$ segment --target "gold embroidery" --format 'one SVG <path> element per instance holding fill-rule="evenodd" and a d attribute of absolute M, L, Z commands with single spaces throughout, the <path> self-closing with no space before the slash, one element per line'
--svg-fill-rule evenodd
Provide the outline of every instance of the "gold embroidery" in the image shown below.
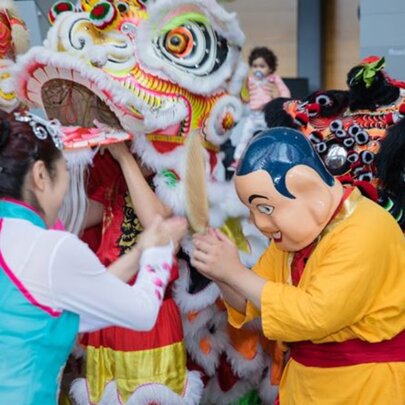
<path fill-rule="evenodd" d="M 127 190 L 124 198 L 125 204 L 123 208 L 123 213 L 124 217 L 121 226 L 121 235 L 118 241 L 118 245 L 120 249 L 122 255 L 128 252 L 137 242 L 138 236 L 143 230 L 142 226 L 133 208 L 131 199 L 129 194 Z"/>

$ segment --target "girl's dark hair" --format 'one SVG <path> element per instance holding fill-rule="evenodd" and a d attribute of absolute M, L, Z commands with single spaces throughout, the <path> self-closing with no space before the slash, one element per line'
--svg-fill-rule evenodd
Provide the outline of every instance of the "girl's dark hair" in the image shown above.
<path fill-rule="evenodd" d="M 24 180 L 35 162 L 39 160 L 43 161 L 52 179 L 55 175 L 55 163 L 57 159 L 61 157 L 61 151 L 57 149 L 50 135 L 44 140 L 38 139 L 33 132 L 31 126 L 27 123 L 23 123 L 16 120 L 13 114 L 0 113 L 0 198 L 8 197 L 22 201 Z"/>
<path fill-rule="evenodd" d="M 252 66 L 253 62 L 260 57 L 264 59 L 270 69 L 272 73 L 276 71 L 278 65 L 278 61 L 277 57 L 273 52 L 273 51 L 266 47 L 255 47 L 251 52 L 249 56 L 248 63 L 249 61 L 249 66 Z"/>

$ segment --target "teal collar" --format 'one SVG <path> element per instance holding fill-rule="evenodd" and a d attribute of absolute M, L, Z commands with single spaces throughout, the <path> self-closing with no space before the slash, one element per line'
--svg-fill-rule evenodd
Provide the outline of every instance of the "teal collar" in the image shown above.
<path fill-rule="evenodd" d="M 5 198 L 0 200 L 0 218 L 10 218 L 21 219 L 26 220 L 39 227 L 46 229 L 47 227 L 43 219 L 40 215 L 35 209 L 24 202 L 12 199 Z"/>

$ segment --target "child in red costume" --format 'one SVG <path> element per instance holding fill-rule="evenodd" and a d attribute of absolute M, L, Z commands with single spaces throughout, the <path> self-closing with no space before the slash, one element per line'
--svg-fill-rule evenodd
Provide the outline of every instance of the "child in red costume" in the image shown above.
<path fill-rule="evenodd" d="M 171 296 L 171 289 L 169 284 L 156 325 L 150 332 L 137 332 L 118 327 L 111 327 L 84 336 L 83 343 L 87 346 L 86 367 L 87 389 L 90 403 L 99 403 L 103 397 L 109 404 L 122 403 L 134 404 L 151 402 L 162 404 L 179 402 L 184 397 L 197 394 L 196 400 L 188 403 L 197 403 L 203 385 L 195 373 L 188 373 L 186 369 L 186 354 L 183 342 L 183 332 L 180 314 L 177 306 Z M 170 209 L 159 200 L 151 188 L 150 181 L 153 175 L 146 168 L 138 164 L 124 143 L 108 147 L 109 152 L 96 157 L 93 169 L 90 174 L 89 185 L 90 206 L 87 226 L 95 226 L 102 218 L 102 229 L 101 238 L 95 243 L 94 237 L 91 243 L 94 249 L 97 244 L 97 255 L 104 264 L 110 264 L 136 244 L 139 232 L 158 215 L 165 217 L 172 215 Z M 77 384 L 73 389 L 75 396 L 82 395 L 83 391 Z M 178 278 L 177 267 L 172 269 L 171 282 Z"/>

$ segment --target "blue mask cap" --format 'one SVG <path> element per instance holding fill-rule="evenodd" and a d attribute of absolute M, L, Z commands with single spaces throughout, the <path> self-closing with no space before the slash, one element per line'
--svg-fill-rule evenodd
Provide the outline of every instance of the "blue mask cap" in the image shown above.
<path fill-rule="evenodd" d="M 285 178 L 289 170 L 298 165 L 304 165 L 309 167 L 316 171 L 326 184 L 332 186 L 335 182 L 334 178 L 327 170 L 323 162 L 306 137 L 300 132 L 294 129 L 281 127 L 277 127 L 262 132 L 253 138 L 245 150 L 240 160 L 237 170 L 236 175 L 241 176 L 249 174 L 256 171 L 263 170 L 267 172 L 272 178 L 275 187 L 278 192 L 284 196 L 293 199 L 295 198 L 288 190 L 285 183 Z"/>

